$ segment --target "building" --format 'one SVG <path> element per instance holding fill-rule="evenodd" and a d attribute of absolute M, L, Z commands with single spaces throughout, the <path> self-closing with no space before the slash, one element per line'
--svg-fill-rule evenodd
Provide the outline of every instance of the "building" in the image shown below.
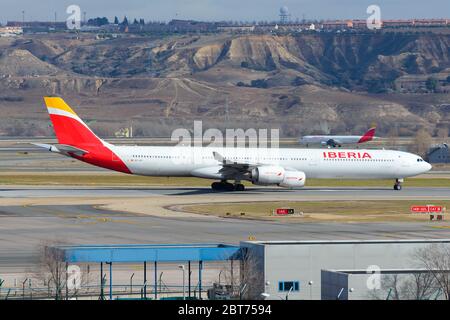
<path fill-rule="evenodd" d="M 13 27 L 7 26 L 5 27 L 0 27 L 0 37 L 11 37 L 18 36 L 23 34 L 23 28 L 21 27 Z"/>
<path fill-rule="evenodd" d="M 214 23 L 198 21 L 190 20 L 178 20 L 174 19 L 169 22 L 167 26 L 171 32 L 178 32 L 182 33 L 189 32 L 209 32 L 216 31 L 216 26 Z"/>
<path fill-rule="evenodd" d="M 422 282 L 421 290 L 415 291 L 413 286 L 405 290 L 404 286 L 406 281 L 413 279 L 419 281 L 426 279 L 427 274 L 429 274 L 429 270 L 421 268 L 416 268 L 412 269 L 380 269 L 373 273 L 368 275 L 367 270 L 321 270 L 321 300 L 357 300 L 378 299 L 382 300 L 401 299 L 443 299 L 444 297 L 441 290 L 430 282 L 426 282 L 429 286 L 425 288 L 425 282 Z M 387 290 L 383 289 L 379 289 L 371 292 L 367 290 L 367 286 L 381 285 L 382 279 L 385 279 L 385 283 L 390 285 L 395 285 L 395 288 L 392 287 Z M 441 272 L 441 270 L 433 270 L 436 272 Z M 388 276 L 390 280 L 386 280 Z"/>
<path fill-rule="evenodd" d="M 381 270 L 409 270 L 417 268 L 417 262 L 412 258 L 418 248 L 424 248 L 434 243 L 450 245 L 450 239 L 438 240 L 375 240 L 361 241 L 355 240 L 333 241 L 258 241 L 242 242 L 241 247 L 246 248 L 245 256 L 252 261 L 251 266 L 256 274 L 250 283 L 252 291 L 259 295 L 263 293 L 270 299 L 322 299 L 322 279 L 322 270 L 346 270 L 350 272 L 360 271 L 359 283 L 365 284 L 371 275 L 374 268 Z M 350 284 L 359 289 L 348 293 L 350 300 L 352 295 L 362 298 L 369 299 L 370 289 L 362 285 Z"/>
<path fill-rule="evenodd" d="M 450 163 L 450 153 L 449 148 L 447 144 L 443 143 L 444 144 L 435 145 L 430 148 L 427 154 L 427 159 L 429 163 Z"/>
<path fill-rule="evenodd" d="M 23 33 L 27 34 L 46 33 L 52 31 L 63 31 L 67 30 L 67 25 L 65 21 L 63 22 L 34 21 L 25 22 L 13 21 L 8 21 L 7 24 L 8 27 L 19 27 L 23 29 Z"/>

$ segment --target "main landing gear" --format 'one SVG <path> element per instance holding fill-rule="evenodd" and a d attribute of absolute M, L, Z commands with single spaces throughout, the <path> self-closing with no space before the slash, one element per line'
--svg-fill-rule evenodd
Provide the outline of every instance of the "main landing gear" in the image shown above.
<path fill-rule="evenodd" d="M 396 179 L 396 181 L 394 185 L 394 190 L 398 190 L 398 191 L 402 190 L 402 186 L 401 184 L 403 181 L 403 179 Z"/>
<path fill-rule="evenodd" d="M 242 184 L 238 182 L 237 182 L 234 184 L 230 183 L 226 181 L 223 181 L 219 182 L 215 182 L 211 184 L 211 188 L 215 191 L 243 191 L 245 190 L 245 186 Z"/>

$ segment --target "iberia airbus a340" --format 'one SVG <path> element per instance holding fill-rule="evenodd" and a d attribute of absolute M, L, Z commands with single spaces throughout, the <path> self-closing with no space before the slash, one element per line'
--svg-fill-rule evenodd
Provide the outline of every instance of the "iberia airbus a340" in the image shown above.
<path fill-rule="evenodd" d="M 95 135 L 88 127 L 62 99 L 57 97 L 44 98 L 58 141 L 56 145 L 35 144 L 50 151 L 65 155 L 93 165 L 124 173 L 147 176 L 185 177 L 189 176 L 217 180 L 211 186 L 213 190 L 244 191 L 244 186 L 240 181 L 250 181 L 256 185 L 274 185 L 287 188 L 303 187 L 307 178 L 348 179 L 394 179 L 394 190 L 400 190 L 404 178 L 421 174 L 430 170 L 432 166 L 419 156 L 401 151 L 382 150 L 344 149 L 336 151 L 317 149 L 265 148 L 228 148 L 177 146 L 118 146 L 107 143 Z"/>

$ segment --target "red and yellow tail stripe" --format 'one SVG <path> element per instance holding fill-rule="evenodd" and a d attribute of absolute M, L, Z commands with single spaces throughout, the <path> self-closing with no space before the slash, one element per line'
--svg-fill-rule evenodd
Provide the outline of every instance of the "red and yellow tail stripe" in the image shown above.
<path fill-rule="evenodd" d="M 56 97 L 45 97 L 44 100 L 48 110 L 49 115 L 54 127 L 55 133 L 60 144 L 65 144 L 80 147 L 84 145 L 103 145 L 103 143 L 88 127 L 77 115 L 67 103 L 62 98 Z"/>
<path fill-rule="evenodd" d="M 131 173 L 123 161 L 112 150 L 113 146 L 106 143 L 94 134 L 90 129 L 77 115 L 67 103 L 62 99 L 58 97 L 44 97 L 44 99 L 59 144 L 72 146 L 88 152 L 81 156 L 72 153 L 71 156 L 85 162 L 105 168 L 127 173 Z"/>

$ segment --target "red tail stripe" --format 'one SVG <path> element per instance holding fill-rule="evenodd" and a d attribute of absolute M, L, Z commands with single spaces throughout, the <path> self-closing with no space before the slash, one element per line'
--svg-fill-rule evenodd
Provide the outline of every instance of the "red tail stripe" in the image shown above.
<path fill-rule="evenodd" d="M 359 143 L 367 142 L 372 140 L 375 134 L 375 129 L 377 128 L 371 128 L 362 136 L 358 142 Z"/>

